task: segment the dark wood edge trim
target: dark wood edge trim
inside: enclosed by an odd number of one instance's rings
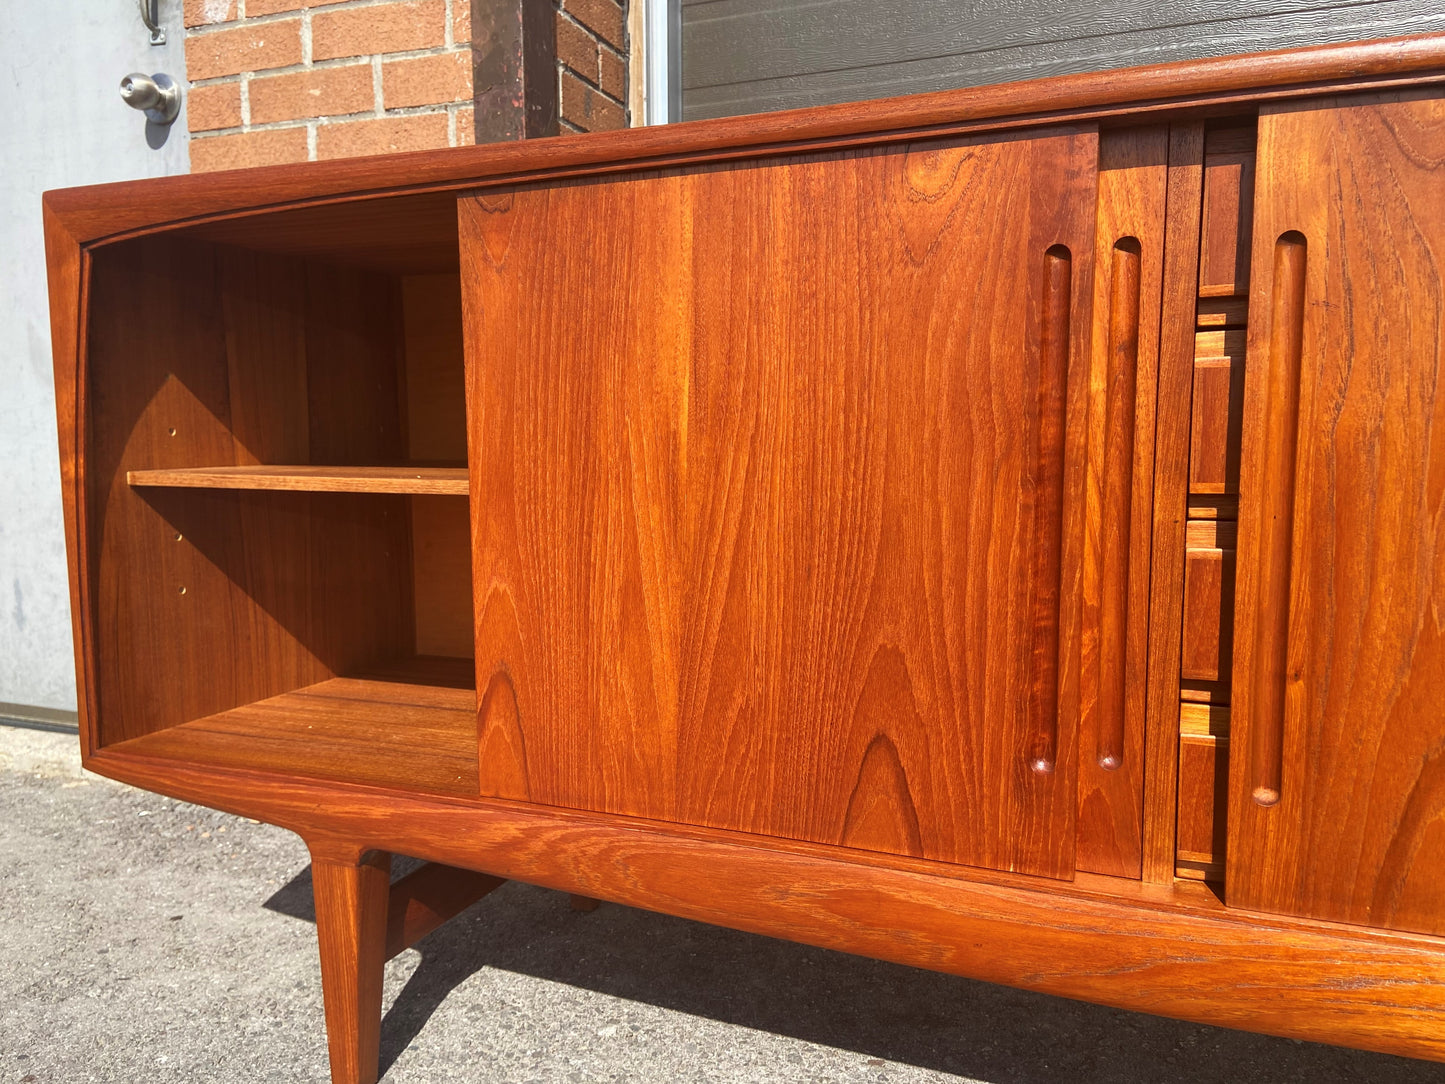
[[[288,165],[53,190],[43,199],[83,244],[143,231],[267,209],[539,179],[557,175],[643,169],[710,159],[760,156],[1013,126],[1102,119],[1118,115],[1230,105],[1244,107],[1271,99],[1445,80],[1445,34],[1399,38],[1088,73],[873,101],[618,131],[318,163]]]
[[[492,801],[378,793],[374,788],[270,778],[254,773],[165,762],[111,752],[89,758],[92,769],[175,797],[250,815],[299,831],[314,851],[363,855],[374,848],[705,922],[1052,994],[1206,1023],[1445,1061],[1445,939],[1219,910],[1208,912],[1163,906],[1152,900],[1062,894],[1056,891],[953,878],[738,841],[718,832],[670,832],[610,818]]]
[[[385,958],[391,959],[505,883],[505,879],[435,862],[428,862],[390,886],[388,906]]]

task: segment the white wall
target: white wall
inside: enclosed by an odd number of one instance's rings
[[[0,0],[0,131],[5,139],[0,157],[0,702],[71,710],[76,697],[61,507],[40,198],[45,189],[189,171],[184,111],[163,142],[147,132],[143,115],[125,106],[118,94],[119,79],[132,71],[165,72],[182,81],[184,70],[180,0],[163,0],[161,8],[168,44],[153,47],[139,18],[136,0]]]

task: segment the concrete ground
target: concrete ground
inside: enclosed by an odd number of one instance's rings
[[[382,1055],[386,1082],[944,1082],[1369,1082],[1445,1084],[1443,1066],[1210,1028],[1087,1005],[751,936],[611,905],[590,914],[573,913],[562,894],[510,883],[388,965]],[[0,1081],[24,1084],[99,1082],[325,1082],[326,1060],[306,853],[298,839],[281,830],[172,801],[80,772],[73,737],[0,727]]]

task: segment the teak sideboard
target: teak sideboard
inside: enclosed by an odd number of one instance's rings
[[[85,766],[118,780],[294,829],[310,846],[333,1079],[375,1080],[383,961],[507,878],[836,949],[1171,1017],[1445,1060],[1445,37],[1423,37],[1164,66],[627,132],[62,190],[44,197],[63,482]],[[392,852],[429,863],[390,885]]]

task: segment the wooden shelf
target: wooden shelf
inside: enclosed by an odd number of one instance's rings
[[[471,796],[478,793],[476,702],[471,659],[419,658],[368,671],[364,676],[340,677],[109,746],[112,751],[204,765],[251,769],[422,792]]]
[[[127,482],[134,487],[174,487],[219,489],[448,495],[468,495],[468,473],[466,467],[277,466],[266,465],[131,470],[127,474]]]

